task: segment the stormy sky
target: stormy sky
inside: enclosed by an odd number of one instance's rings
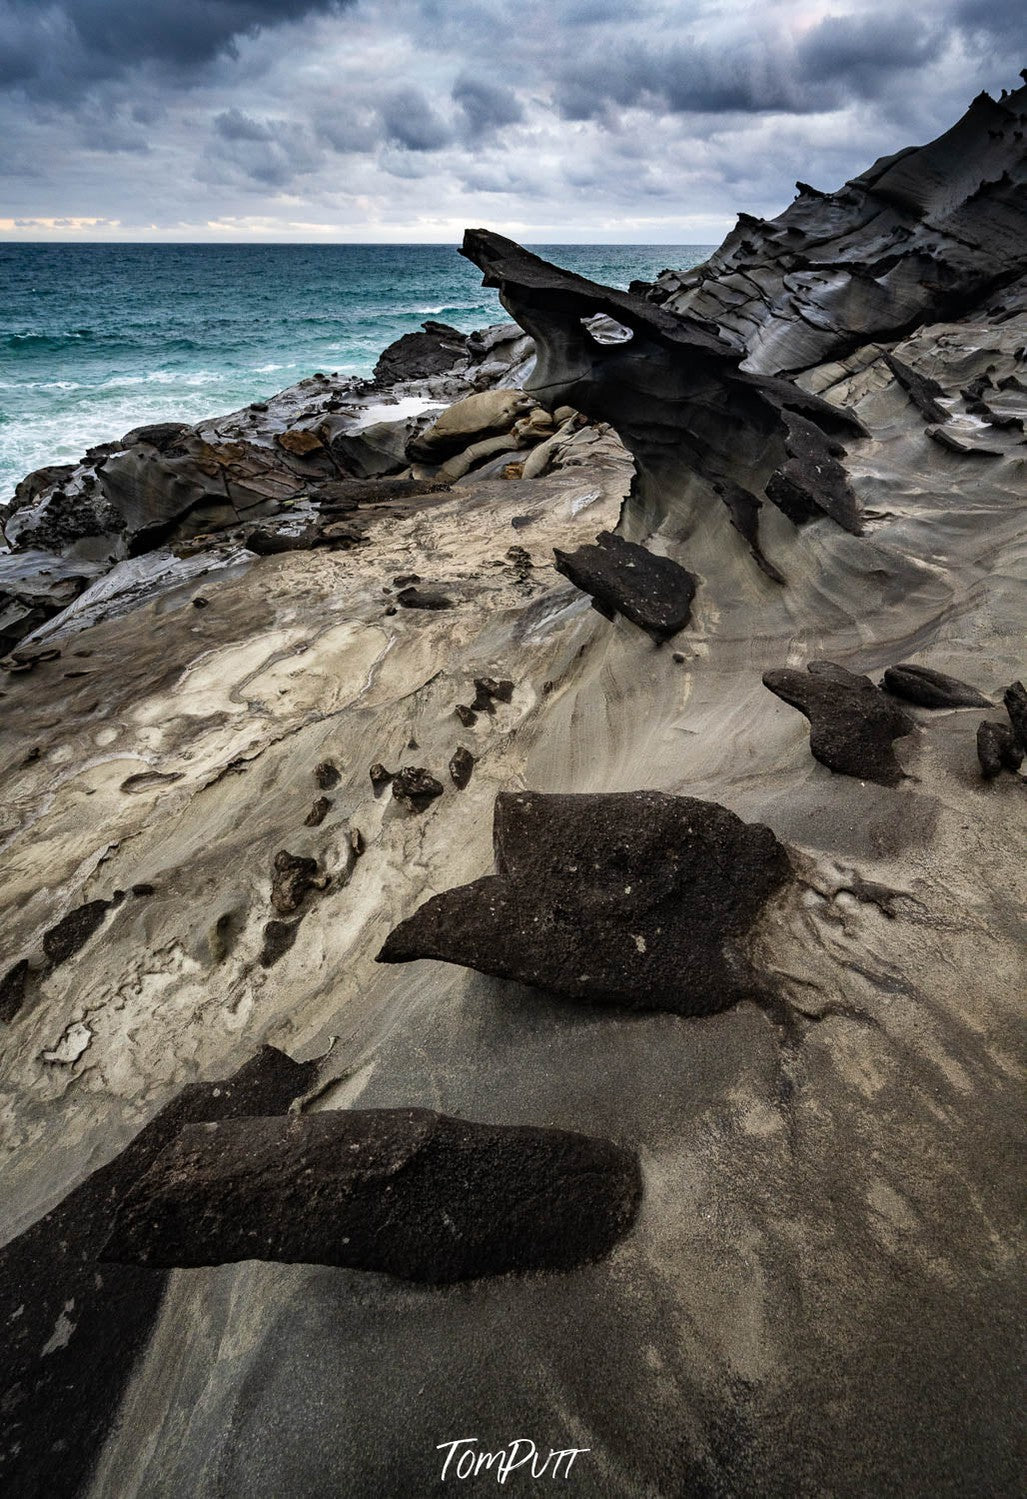
[[[832,189],[880,155],[928,139],[952,123],[978,91],[1017,87],[1027,54],[1022,0],[724,0],[221,0],[0,0],[0,238],[249,240],[455,241],[466,224],[487,224],[530,242],[715,242],[729,229],[737,211],[776,214],[792,199],[796,177]]]

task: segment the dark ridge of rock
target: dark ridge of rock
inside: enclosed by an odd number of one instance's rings
[[[923,323],[951,321],[1024,273],[1027,265],[1023,220],[1027,159],[1023,146],[1023,120],[1027,110],[1027,87],[996,100],[980,94],[959,122],[930,143],[883,158],[833,194],[801,194],[778,218],[739,224],[705,264],[691,272],[662,272],[653,295],[665,309],[688,317],[710,319],[747,358],[748,368],[770,372],[796,372],[843,357],[865,344],[903,339]],[[936,393],[892,371],[922,411]]]
[[[302,917],[290,922],[271,919],[264,925],[263,938],[259,961],[262,967],[266,969],[275,965],[294,945]]]
[[[23,958],[13,965],[0,981],[0,1021],[8,1024],[19,1014],[24,1002],[29,970],[28,960]]]
[[[893,695],[925,708],[992,707],[992,702],[971,685],[950,676],[916,664],[903,663],[886,669],[882,685]]]
[[[460,746],[455,751],[449,762],[449,770],[452,781],[458,790],[465,789],[469,783],[472,775],[475,762],[475,758],[466,747]]]
[[[53,927],[43,933],[42,944],[47,960],[52,968],[59,966],[81,949],[103,923],[107,913],[117,902],[98,899],[86,903],[68,913]]]
[[[450,372],[467,353],[467,336],[448,325],[432,320],[422,323],[422,331],[403,335],[384,350],[374,368],[373,377],[375,385],[383,387],[410,380],[421,380],[433,375]]]
[[[758,531],[762,501],[741,485],[734,481],[716,481],[713,487],[728,509],[731,523],[748,544],[752,556],[758,567],[774,582],[784,585],[786,578],[767,558],[760,547]]]
[[[645,548],[609,532],[600,532],[595,545],[586,545],[570,554],[555,548],[556,570],[593,598],[593,607],[609,619],[619,613],[659,641],[672,637],[688,624],[696,588],[696,578],[671,559],[651,553]]]
[[[803,713],[810,722],[810,750],[814,757],[833,771],[887,786],[897,786],[904,774],[893,752],[892,741],[914,730],[916,723],[868,678],[826,661],[810,662],[805,673],[791,668],[764,672],[762,681],[770,691]]]
[[[443,794],[444,789],[441,783],[424,767],[404,767],[392,777],[392,796],[415,812],[423,812],[432,801]]]
[[[186,423],[166,422],[142,426],[133,429],[122,438],[120,447],[124,449],[139,444],[144,444],[163,454],[175,448],[190,430]]]
[[[117,1413],[136,1358],[146,1344],[164,1292],[166,1276],[152,1271],[97,1262],[117,1207],[130,1188],[185,1125],[198,1121],[282,1113],[311,1087],[319,1072],[319,1062],[301,1064],[266,1046],[227,1081],[190,1084],[152,1119],[122,1153],[90,1176],[57,1207],[0,1250],[0,1408],[5,1413],[0,1432],[0,1492],[19,1499],[73,1499],[82,1491]]]
[[[329,882],[329,877],[321,871],[316,859],[291,854],[281,849],[274,857],[274,869],[272,881],[271,902],[279,913],[285,915],[295,912],[312,890],[324,890]]]
[[[1009,725],[1000,721],[984,720],[978,727],[976,738],[977,753],[983,775],[987,780],[995,777],[1005,768],[1015,773],[1023,762],[1024,752],[1019,746]]]
[[[329,798],[322,796],[314,801],[310,810],[304,820],[304,825],[310,827],[320,826],[331,809],[333,803]]]
[[[931,377],[922,375],[892,353],[884,355],[886,364],[918,410],[930,423],[943,424],[949,419],[949,412],[940,405],[937,398],[944,395],[943,387]]]
[[[78,559],[68,559],[48,551],[29,549],[0,556],[0,656],[4,655],[34,630],[67,608],[105,569],[103,565]]]
[[[542,988],[573,1000],[694,1015],[713,1013],[744,999],[766,997],[769,983],[751,965],[746,942],[767,901],[791,876],[788,854],[767,827],[747,823],[716,803],[647,792],[564,795],[500,793],[493,814],[496,873],[431,898],[389,935],[377,959],[385,963],[427,958],[454,963]]]
[[[507,704],[512,700],[514,685],[511,679],[497,679],[490,677],[474,678],[475,695],[470,706],[470,711],[475,713],[483,711],[493,712],[495,702]]]
[[[445,610],[455,607],[453,600],[439,589],[421,588],[411,586],[400,590],[396,597],[399,604],[406,609],[436,611]]]
[[[377,798],[394,778],[395,773],[388,771],[381,762],[377,762],[369,768],[369,775],[375,795]]]
[[[13,499],[8,507],[0,506],[0,520],[23,506],[33,503],[39,495],[69,479],[75,471],[75,465],[54,464],[45,466],[31,472],[19,481],[15,488]]]
[[[381,1272],[430,1285],[516,1272],[566,1271],[604,1257],[635,1222],[643,1188],[636,1153],[608,1141],[550,1128],[477,1123],[415,1108],[324,1112],[284,1119],[254,1118],[186,1126],[123,1200],[103,1255],[114,1262],[165,1268],[202,1266],[254,1259],[330,1265]]]
[[[707,320],[671,313],[645,299],[598,284],[553,266],[508,240],[483,229],[467,229],[461,252],[484,272],[484,284],[498,289],[502,303],[536,342],[536,366],[524,388],[552,411],[565,404],[614,427],[638,464],[640,480],[626,506],[654,531],[673,510],[676,492],[697,475],[711,487],[731,482],[784,499],[797,522],[823,513],[848,529],[859,530],[858,507],[838,459],[837,434],[865,435],[862,424],[850,413],[780,378],[768,378],[740,368],[741,352]],[[612,319],[632,336],[615,343],[597,341],[587,325],[598,313]]]
[[[323,761],[315,765],[313,774],[320,790],[325,791],[334,789],[342,778],[338,769],[331,761]]]
[[[358,480],[354,479],[327,481],[312,488],[310,494],[311,502],[323,510],[349,512],[365,505],[375,505],[393,501],[402,501],[449,493],[452,487],[450,483],[436,479],[421,480],[396,478],[384,476],[373,479]]]
[[[1027,690],[1022,682],[1017,680],[1004,691],[1003,698],[1014,736],[1021,750],[1027,753]]]

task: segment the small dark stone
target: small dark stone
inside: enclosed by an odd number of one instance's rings
[[[23,761],[24,766],[37,762],[41,755],[41,746],[33,746],[26,754]]]
[[[985,720],[979,725],[976,738],[977,752],[983,775],[987,779],[993,779],[1004,768],[1014,772],[1018,770],[1025,754],[1020,748],[1009,725],[1000,721]]]
[[[21,959],[6,974],[0,982],[0,1021],[8,1024],[16,1017],[23,1005],[28,978],[29,966],[27,959]]]
[[[556,569],[584,592],[592,596],[594,607],[608,618],[620,614],[659,641],[673,636],[688,624],[696,588],[696,578],[670,558],[659,556],[610,532],[600,532],[595,545],[583,546],[571,554],[555,549]]]
[[[315,800],[304,821],[304,826],[315,827],[320,825],[333,805],[332,801],[323,795]]]
[[[466,727],[472,727],[477,721],[477,714],[471,707],[462,704],[458,704],[454,711],[461,723]]]
[[[976,689],[960,680],[922,666],[906,663],[886,668],[882,685],[893,695],[926,708],[976,707],[990,707],[992,703]]]
[[[416,812],[423,812],[433,800],[443,794],[444,786],[424,767],[404,767],[393,777],[392,788],[393,796]]]
[[[44,951],[51,967],[55,968],[79,951],[103,923],[107,912],[113,903],[102,900],[93,900],[71,911],[61,921],[44,933],[42,941]]]
[[[767,827],[747,824],[718,804],[653,792],[571,795],[529,793],[500,793],[495,802],[494,842],[497,873],[433,897],[391,933],[377,958],[384,963],[433,958],[531,984],[575,1000],[696,1015],[718,1011],[740,1000],[766,996],[769,983],[751,966],[748,936],[768,899],[791,877],[788,854]]]
[[[416,750],[420,747],[418,742],[412,734],[407,743],[407,748],[410,750]]]
[[[259,960],[262,967],[270,969],[294,944],[302,918],[292,922],[273,920],[266,923],[263,930],[263,942]]]
[[[153,884],[145,882],[139,882],[131,886],[131,892],[134,896],[141,897],[145,897],[150,896],[156,893],[156,888]]]
[[[408,587],[401,590],[397,596],[398,601],[401,606],[408,609],[439,610],[454,608],[454,601],[438,589]]]
[[[488,677],[474,679],[475,695],[470,708],[475,712],[494,712],[494,702],[509,703],[513,697],[514,683],[507,679],[496,679]]]
[[[464,789],[470,781],[476,759],[467,748],[460,746],[455,751],[449,763],[449,771],[454,784],[460,790]]]
[[[791,668],[764,672],[763,685],[804,714],[810,721],[810,751],[817,760],[837,772],[888,786],[897,785],[904,775],[892,749],[892,741],[913,731],[915,723],[866,676],[855,674],[827,661],[810,662],[805,673]]]
[[[683,664],[687,661],[687,657],[683,652],[675,651],[672,656],[672,660],[677,664]]]
[[[369,774],[376,797],[380,795],[385,788],[394,779],[394,773],[388,771],[383,764],[377,762],[370,767]]]
[[[1006,689],[1003,695],[1003,701],[1007,711],[1014,736],[1021,750],[1027,753],[1027,689],[1021,681],[1017,680]]]
[[[194,608],[201,609],[208,607],[210,601],[206,598],[201,596],[197,596],[193,598],[192,603]]]
[[[186,1126],[123,1201],[103,1254],[112,1261],[160,1268],[200,1266],[254,1259],[332,1265],[387,1273],[418,1282],[441,1284],[517,1271],[567,1270],[600,1258],[631,1228],[643,1191],[636,1153],[608,1141],[557,1129],[475,1123],[416,1108],[341,1111]]]
[[[315,859],[291,854],[282,849],[275,856],[272,883],[271,900],[276,910],[283,914],[289,914],[297,910],[312,889],[323,890],[328,884],[328,876],[321,871]]]
[[[332,790],[339,782],[342,776],[332,761],[323,761],[316,765],[313,773],[319,788],[324,791]]]
[[[407,574],[398,575],[392,580],[395,587],[406,587],[421,582],[421,577],[416,573],[409,573]]]

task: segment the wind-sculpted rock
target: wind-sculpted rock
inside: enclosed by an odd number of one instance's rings
[[[1009,725],[999,721],[985,720],[979,725],[976,737],[977,753],[984,779],[994,779],[1004,768],[1016,773],[1022,763],[1024,755]]]
[[[420,331],[403,335],[383,351],[374,367],[374,379],[377,386],[386,387],[399,382],[420,379],[450,371],[456,365],[466,362],[468,337],[448,325],[430,320],[424,323]]]
[[[797,523],[825,515],[848,530],[860,531],[859,508],[840,461],[839,434],[864,435],[864,427],[853,415],[785,380],[764,377],[740,368],[740,351],[707,320],[671,314],[641,297],[604,286],[551,265],[507,239],[483,229],[467,230],[461,251],[484,271],[484,285],[497,288],[503,304],[536,342],[536,365],[524,388],[551,410],[567,405],[613,427],[636,460],[639,474],[625,512],[651,531],[673,518],[689,481],[703,480],[705,502],[722,503],[727,486],[739,483],[758,498],[761,491]],[[596,313],[612,320],[621,329],[617,342],[594,330]]]
[[[496,873],[432,898],[391,933],[377,958],[383,963],[432,958],[519,981],[580,1001],[697,1015],[719,1011],[742,999],[765,996],[769,983],[751,964],[747,943],[766,902],[790,877],[789,855],[766,826],[747,823],[716,803],[642,790],[630,793],[562,795],[500,793],[493,816]]]
[[[186,1126],[123,1202],[103,1255],[117,1262],[164,1268],[199,1266],[254,1259],[321,1264],[384,1272],[409,1280],[441,1284],[516,1271],[567,1270],[603,1257],[632,1226],[641,1199],[641,1173],[635,1153],[605,1140],[549,1128],[476,1123],[417,1108],[325,1112],[287,1118],[258,1118]]]
[[[925,708],[985,707],[993,706],[990,700],[969,684],[947,675],[919,665],[906,663],[885,669],[882,686],[893,695]]]
[[[450,406],[433,424],[407,444],[407,456],[413,462],[440,463],[462,452],[476,441],[491,434],[507,432],[519,416],[531,409],[533,401],[521,391],[495,390],[474,394]]]
[[[1023,204],[1027,170],[1023,141],[1026,86],[995,100],[982,92],[956,124],[933,142],[883,158],[833,194],[818,193],[800,182],[796,200],[773,221],[744,216],[716,253],[694,272],[663,272],[649,295],[667,311],[713,321],[724,336],[746,352],[749,369],[772,372],[798,371],[842,356],[868,342],[904,337],[922,321],[947,321],[1008,283],[1024,270]],[[923,413],[943,423],[947,413],[935,402],[938,386],[893,366],[891,370]]]
[[[610,532],[601,532],[597,538],[597,544],[584,546],[571,554],[555,549],[556,569],[583,591],[591,595],[594,607],[609,619],[619,613],[658,640],[669,638],[688,624],[696,588],[696,578],[672,559],[655,554]]]
[[[791,668],[765,672],[762,681],[770,691],[803,713],[810,722],[810,751],[816,759],[834,771],[887,786],[896,786],[904,775],[892,748],[892,741],[913,731],[915,722],[874,685],[868,677],[851,672],[829,661],[810,662],[805,673]]]

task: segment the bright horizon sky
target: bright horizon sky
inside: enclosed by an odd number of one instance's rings
[[[884,154],[928,140],[953,123],[980,89],[1014,88],[1023,45],[1023,0],[938,0],[915,9],[872,0],[535,0],[315,0],[0,0],[0,239],[18,241],[221,243],[459,243],[464,226],[485,225],[530,244],[715,244],[743,211],[773,217],[791,202],[797,177],[831,190]]]

